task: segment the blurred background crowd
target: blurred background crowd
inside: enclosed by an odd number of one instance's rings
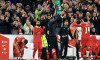
[[[54,4],[54,0],[0,0],[0,33],[5,34],[33,34],[32,30],[35,25],[36,25],[36,21],[39,20],[40,20],[42,28],[44,25],[47,28],[48,27],[48,23],[51,18],[55,19],[56,13],[56,8]],[[63,24],[64,20],[68,20],[70,29],[73,28],[73,24],[71,24],[75,21],[73,20],[77,20],[78,25],[79,24],[81,23],[81,18],[82,20],[85,16],[90,24],[91,23],[92,27],[91,25],[90,34],[93,35],[100,35],[100,0],[61,0],[61,8],[64,13],[61,21],[56,23],[56,27],[60,27],[64,25]],[[57,30],[59,30],[58,28]]]

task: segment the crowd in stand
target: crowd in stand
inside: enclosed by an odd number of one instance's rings
[[[31,3],[33,4],[27,4],[27,2],[25,3],[21,2],[11,3],[11,1],[0,1],[0,33],[5,34],[33,34],[32,30],[35,25],[36,25],[36,21],[39,20],[40,20],[42,28],[44,26],[45,26],[47,31],[48,25],[49,20],[53,17],[53,19],[55,19],[56,13],[56,8],[54,4],[54,0],[45,0],[41,1],[43,0],[38,0],[34,2]],[[80,24],[82,18],[83,19],[85,16],[90,24],[91,23],[92,26],[91,27],[90,34],[93,35],[99,35],[100,33],[100,26],[99,28],[100,24],[100,0],[61,0],[61,6],[62,10],[64,13],[61,21],[56,23],[56,27],[58,27],[57,31],[62,25],[63,27],[63,22],[68,19],[69,25],[68,24],[69,28],[74,21],[75,20],[77,20],[77,23]]]

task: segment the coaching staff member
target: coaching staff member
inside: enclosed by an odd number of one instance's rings
[[[69,40],[68,35],[69,34],[72,39],[74,39],[68,26],[68,20],[66,20],[64,21],[64,25],[65,26],[61,27],[61,29],[59,33],[61,37],[60,40],[61,45],[60,58],[62,59],[66,59],[67,52],[68,42],[68,38]],[[64,48],[64,56],[62,56],[62,52]]]
[[[56,54],[57,58],[59,58],[58,53],[59,52],[57,40],[56,34],[57,34],[56,28],[56,24],[54,23],[60,22],[62,20],[61,16],[63,16],[64,12],[62,11],[61,13],[55,16],[55,18],[51,18],[49,22],[48,21],[48,26],[49,36],[48,34],[49,40],[47,37],[48,43],[48,48],[49,52],[50,60],[52,60],[52,48],[55,48],[56,50]]]

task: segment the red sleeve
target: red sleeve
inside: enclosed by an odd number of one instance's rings
[[[44,33],[44,29],[43,28],[41,33],[44,35],[45,31]]]
[[[78,23],[74,22],[74,26],[77,27],[82,27],[82,25],[80,24],[76,24]]]
[[[38,29],[34,27],[33,32],[35,35],[38,31],[39,33],[39,29]]]
[[[91,28],[91,24],[89,22],[90,26]]]

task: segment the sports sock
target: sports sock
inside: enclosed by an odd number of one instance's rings
[[[39,49],[39,58],[41,58],[42,53],[42,49]]]
[[[35,54],[37,50],[38,49],[34,49],[33,54],[33,59],[35,55]]]

